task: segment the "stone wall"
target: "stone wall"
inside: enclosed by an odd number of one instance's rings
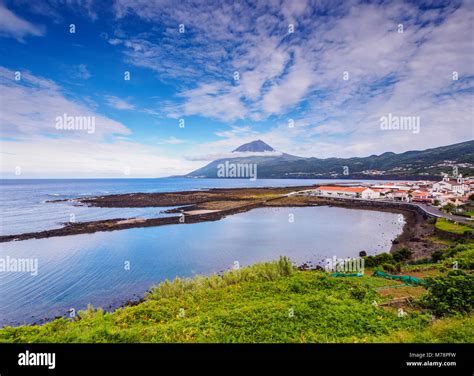
[[[324,197],[324,199],[328,201],[332,201],[349,204],[362,208],[366,207],[371,208],[395,209],[408,210],[416,213],[420,215],[425,219],[432,218],[438,218],[434,215],[429,213],[424,210],[419,206],[415,204],[403,202],[394,202],[380,201],[372,200],[374,201],[364,200],[350,199],[334,198]]]

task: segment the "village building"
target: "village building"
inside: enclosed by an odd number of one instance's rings
[[[460,174],[456,180],[445,175],[442,181],[436,182],[420,180],[421,181],[394,182],[374,183],[376,184],[364,183],[358,186],[343,186],[335,185],[321,186],[295,192],[288,193],[288,196],[297,195],[344,198],[351,199],[363,199],[370,200],[374,199],[421,203],[433,205],[434,204],[443,206],[449,203],[458,206],[465,204],[468,201],[470,193],[474,191],[474,180],[472,177],[464,178]]]
[[[382,189],[399,190],[404,191],[408,191],[413,188],[409,186],[404,183],[396,183],[398,184],[392,183],[386,183],[382,184],[377,184],[372,186],[371,188]]]
[[[433,199],[431,195],[428,191],[420,190],[416,190],[410,193],[411,196],[411,200],[414,202],[430,203],[434,200]]]
[[[447,176],[449,175],[444,175],[443,180],[439,182],[433,184],[432,189],[435,192],[451,192],[462,196],[463,195],[468,192],[470,188],[468,184],[465,184],[463,177],[460,174],[457,179],[452,179]]]
[[[408,191],[404,190],[392,190],[392,191],[386,194],[386,197],[391,200],[402,201],[409,202],[410,200],[409,194]]]
[[[320,195],[326,197],[356,198],[369,199],[375,199],[380,198],[380,193],[370,188],[362,187],[354,187],[332,186],[319,186],[315,191]]]

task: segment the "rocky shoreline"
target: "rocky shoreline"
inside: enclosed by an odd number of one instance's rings
[[[151,227],[167,225],[182,225],[219,220],[227,216],[245,212],[258,208],[330,206],[359,210],[370,210],[397,213],[403,215],[405,222],[403,231],[394,242],[391,248],[392,252],[406,246],[414,251],[413,259],[428,258],[433,251],[443,246],[432,242],[428,238],[434,234],[434,227],[429,220],[417,211],[404,206],[391,206],[381,202],[375,202],[369,205],[365,202],[354,200],[343,200],[325,199],[312,196],[288,196],[287,194],[300,188],[309,189],[305,187],[240,189],[212,189],[214,190],[150,194],[144,193],[91,197],[81,199],[71,200],[77,205],[86,205],[98,207],[141,207],[152,206],[161,207],[168,206],[173,208],[166,213],[176,213],[176,216],[147,219],[139,218],[119,218],[106,220],[65,224],[63,228],[0,237],[0,242],[5,242],[83,234],[107,231],[112,231],[144,227]],[[106,311],[112,311],[118,308],[138,304],[144,299],[136,295],[134,298],[106,307]],[[320,265],[314,264],[310,260],[296,266],[300,270],[322,269]],[[41,324],[52,319],[47,317],[35,320],[35,324]],[[64,200],[56,200],[52,203]]]
[[[144,227],[153,227],[165,225],[180,225],[219,220],[227,216],[245,212],[256,208],[275,207],[334,206],[344,208],[382,211],[402,214],[406,221],[403,231],[393,244],[391,252],[406,246],[415,251],[414,258],[424,258],[440,247],[428,239],[434,232],[434,226],[429,220],[414,208],[408,206],[394,205],[375,201],[368,203],[364,201],[328,199],[311,196],[293,196],[288,194],[294,191],[308,189],[308,185],[303,187],[261,188],[211,189],[207,190],[159,193],[139,193],[90,197],[72,200],[77,205],[84,205],[98,207],[174,207],[165,213],[175,213],[180,215],[147,219],[141,218],[120,218],[87,222],[67,223],[62,228],[12,235],[0,236],[0,242],[5,242],[102,232]],[[63,202],[66,200],[54,200],[49,203]]]

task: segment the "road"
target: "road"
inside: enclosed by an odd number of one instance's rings
[[[399,202],[391,200],[373,200],[357,198],[347,198],[347,200],[369,201],[384,202],[394,204],[398,204],[401,206],[410,205],[418,207],[428,214],[435,217],[443,218],[460,223],[469,225],[473,226],[474,222],[465,217],[449,214],[442,211],[439,208],[424,204],[420,203],[412,202]],[[297,191],[288,193],[282,196],[289,196],[300,193],[312,192],[314,190],[306,190],[302,191]],[[319,196],[317,197],[328,198],[325,196]],[[338,197],[338,199],[346,199],[342,197]]]
[[[439,208],[423,204],[413,203],[411,203],[418,206],[427,213],[437,217],[441,217],[453,221],[460,223],[471,225],[473,226],[474,222],[465,217],[449,214],[446,213],[440,210]]]

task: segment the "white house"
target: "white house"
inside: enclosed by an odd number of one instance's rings
[[[354,198],[373,199],[380,198],[380,192],[364,187],[354,187],[332,186],[321,186],[316,190],[321,196],[328,197]]]
[[[457,179],[449,179],[448,175],[444,175],[443,180],[439,182],[433,184],[432,189],[435,192],[446,192],[448,191],[456,194],[463,195],[469,191],[469,185],[465,184],[462,175],[459,175]]]
[[[410,202],[409,194],[407,191],[401,190],[394,190],[386,194],[386,197],[389,199],[394,200]]]
[[[364,199],[376,199],[380,198],[380,192],[369,188],[365,188],[361,193],[361,197]]]

